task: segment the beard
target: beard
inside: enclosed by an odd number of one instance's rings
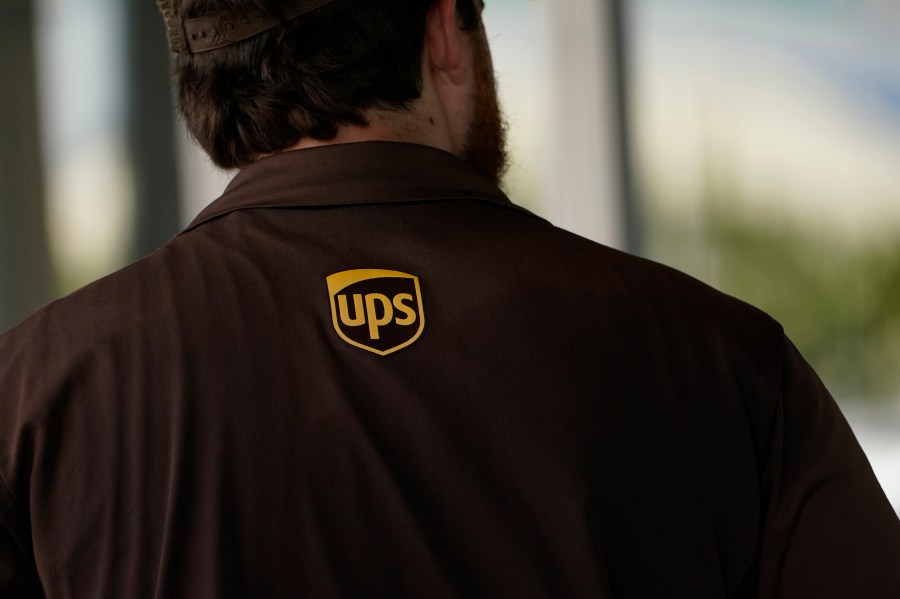
[[[462,158],[471,166],[498,186],[509,165],[506,137],[508,126],[499,105],[495,75],[487,39],[482,26],[473,36],[474,46],[473,54],[475,85],[472,120],[466,134]]]

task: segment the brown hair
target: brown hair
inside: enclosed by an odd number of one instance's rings
[[[421,94],[421,57],[424,44],[426,14],[437,0],[334,0],[315,11],[235,45],[196,55],[180,54],[176,56],[175,71],[178,104],[189,131],[220,168],[239,168],[253,161],[256,156],[285,148],[305,137],[327,140],[334,138],[340,125],[366,125],[365,111],[375,108],[395,110],[407,109]],[[278,15],[292,0],[183,0],[181,18],[188,18],[255,5],[269,13]],[[458,0],[458,12],[463,28],[476,28],[479,16],[472,0]]]

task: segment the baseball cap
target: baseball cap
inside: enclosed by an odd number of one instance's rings
[[[164,19],[170,48],[173,52],[181,54],[197,54],[225,47],[247,39],[308,13],[332,1],[333,0],[297,0],[288,6],[281,15],[271,14],[256,6],[249,6],[234,10],[206,15],[188,19],[181,18],[181,8],[182,0],[156,0]]]

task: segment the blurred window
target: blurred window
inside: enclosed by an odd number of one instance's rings
[[[52,253],[60,279],[60,292],[69,292],[123,265],[126,261],[130,240],[134,190],[125,136],[127,99],[125,85],[126,56],[124,35],[125,3],[121,0],[34,0],[37,11],[38,50],[43,121],[43,139],[46,177],[48,228]]]
[[[842,399],[885,401],[900,397],[900,61],[900,6],[893,2],[656,0],[636,0],[631,3],[632,124],[637,172],[647,230],[647,253],[761,307],[780,320],[832,390]]]
[[[641,201],[647,256],[689,273],[759,307],[777,318],[841,403],[894,504],[900,509],[900,143],[900,3],[881,0],[731,0],[631,0],[628,4],[630,127],[632,132],[634,179]]]

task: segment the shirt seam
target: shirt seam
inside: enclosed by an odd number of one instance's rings
[[[507,204],[483,197],[455,197],[451,198],[412,198],[404,200],[375,198],[371,199],[346,201],[334,200],[317,201],[313,203],[285,203],[277,202],[252,204],[244,206],[236,206],[207,216],[189,225],[179,234],[184,234],[210,222],[238,211],[255,209],[322,208],[363,206],[378,205],[392,205],[396,206],[414,204],[426,204],[440,202],[474,201],[484,203],[525,216],[546,222],[543,218],[529,211],[514,204]]]
[[[22,503],[16,496],[12,489],[11,485],[7,482],[7,478],[0,469],[0,484],[2,484],[7,493],[12,500],[13,508],[18,511],[22,511]]]

